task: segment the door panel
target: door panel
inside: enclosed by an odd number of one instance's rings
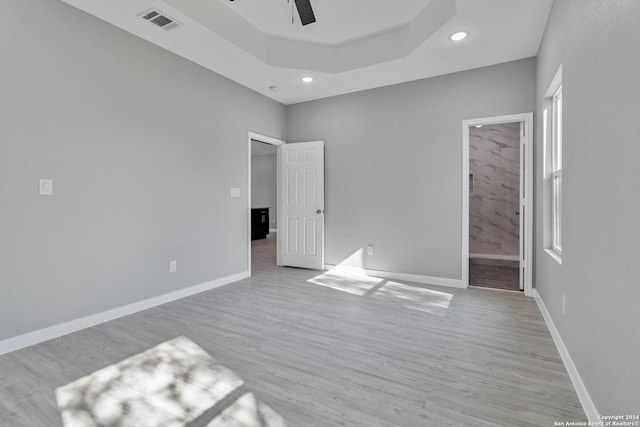
[[[287,170],[287,198],[286,202],[289,206],[293,206],[298,205],[298,193],[299,195],[298,186],[298,181],[299,181],[298,177],[299,171],[297,170]]]
[[[316,196],[317,192],[317,169],[305,169],[305,190],[304,194],[305,200],[305,205],[311,205],[315,206],[317,204],[317,200]]]
[[[308,256],[315,256],[317,253],[317,244],[316,240],[317,230],[317,220],[312,218],[305,218],[305,234],[304,238],[305,244],[305,250],[304,254]]]
[[[286,244],[282,254],[282,265],[306,268],[319,269],[324,268],[324,141],[287,144],[282,146],[283,154],[282,175],[282,194],[286,195],[281,208],[285,225],[283,240]]]
[[[286,253],[293,254],[298,254],[299,250],[298,249],[298,228],[299,218],[295,217],[287,217],[286,240],[287,244],[286,249]]]

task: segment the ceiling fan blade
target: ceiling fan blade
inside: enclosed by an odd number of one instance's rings
[[[301,20],[302,25],[307,25],[316,22],[316,19],[311,5],[310,0],[294,0]]]

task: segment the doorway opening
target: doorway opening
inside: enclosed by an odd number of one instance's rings
[[[285,142],[273,138],[251,132],[249,132],[248,139],[248,231],[249,240],[248,249],[248,272],[252,271],[252,264],[270,266],[279,265],[279,245],[278,236],[280,195],[279,190],[279,166],[280,147]]]
[[[469,285],[474,286],[510,290],[520,290],[519,265],[519,248],[520,232],[519,228],[520,174],[520,146],[521,122],[487,125],[479,125],[469,128]]]
[[[469,286],[518,291],[524,291],[526,295],[531,295],[532,211],[532,136],[532,113],[472,120],[464,120],[463,125],[463,251],[462,257],[463,281]]]

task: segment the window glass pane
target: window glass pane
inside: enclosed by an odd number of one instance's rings
[[[561,250],[561,225],[562,203],[562,177],[561,172],[553,175],[552,205],[553,215],[552,221],[553,223],[553,247],[557,250]]]
[[[557,123],[556,148],[556,159],[555,170],[559,170],[562,169],[562,140],[563,122],[562,91],[561,93],[562,88],[560,88],[557,95]]]
[[[561,173],[558,177],[558,186],[557,195],[558,199],[557,206],[557,243],[556,245],[557,249],[561,251],[562,245],[562,221],[561,223],[562,215],[562,176]]]
[[[557,240],[557,200],[558,202],[557,195],[557,183],[556,176],[554,176],[552,186],[552,222],[553,242],[553,246],[556,246]]]
[[[552,126],[553,124],[552,133],[552,171],[556,171],[562,168],[562,130],[563,126],[562,101],[562,87],[560,87],[553,97],[553,119]]]

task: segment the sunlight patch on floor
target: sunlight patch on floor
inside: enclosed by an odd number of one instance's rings
[[[382,282],[382,279],[367,276],[363,267],[363,249],[360,248],[338,265],[326,272],[308,280],[308,282],[314,284],[357,295],[362,296]]]
[[[341,263],[330,270],[314,277],[306,282],[351,294],[374,299],[400,303],[407,308],[441,316],[445,315],[454,294],[434,290],[415,284],[407,284],[375,277],[368,275],[363,267],[363,249],[359,249]]]
[[[413,285],[409,285],[393,281],[388,281],[370,296],[375,299],[395,299],[408,308],[440,316],[444,316],[450,304],[453,295],[449,293],[433,290]]]
[[[112,425],[137,427],[184,426],[218,404],[243,385],[243,380],[231,371],[218,363],[200,347],[186,337],[178,337],[56,389],[56,398],[65,427],[87,427]],[[263,425],[247,421],[230,425],[244,426]],[[218,414],[234,406],[237,402],[218,409]],[[254,416],[259,416],[261,412],[253,411]]]
[[[334,269],[308,280],[309,283],[315,284],[360,296],[362,296],[384,280],[348,271],[342,271],[338,268],[334,268]]]

